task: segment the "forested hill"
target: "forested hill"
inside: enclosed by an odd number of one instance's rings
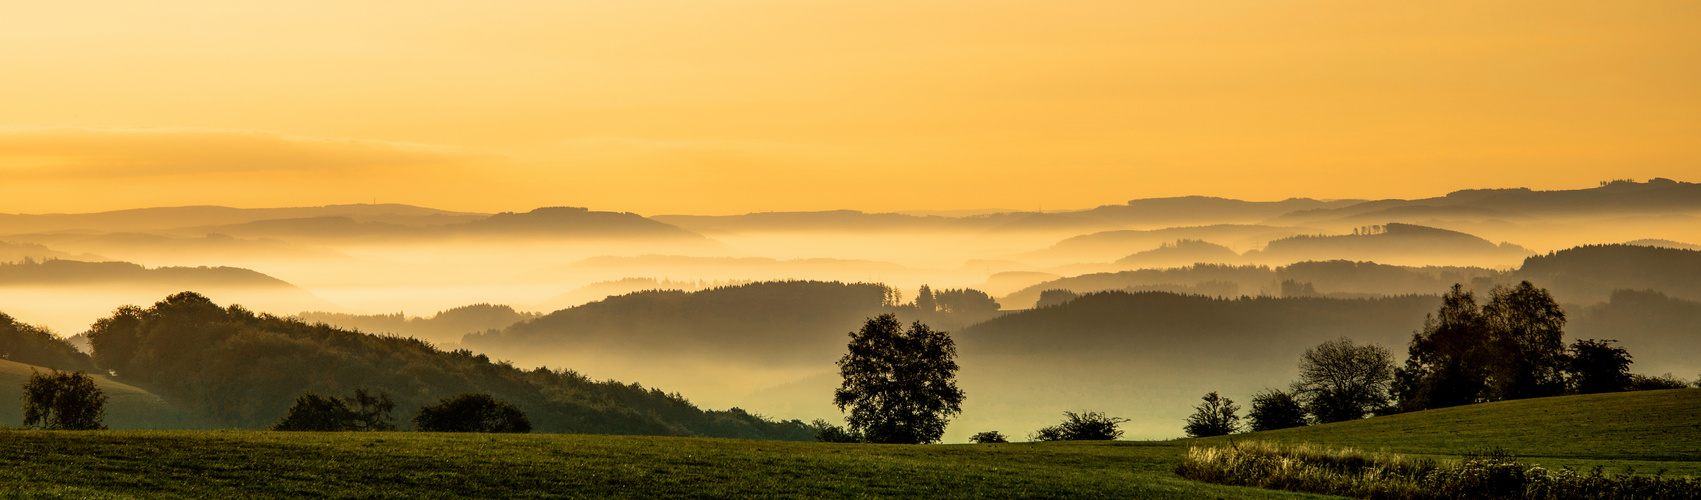
[[[119,380],[147,388],[183,409],[201,415],[218,425],[252,429],[263,428],[279,419],[298,396],[307,391],[345,396],[360,388],[388,393],[395,400],[399,425],[409,428],[408,418],[416,408],[463,392],[482,392],[510,402],[525,411],[537,431],[785,439],[808,439],[812,436],[801,422],[773,422],[739,411],[703,411],[679,395],[612,381],[596,382],[571,370],[523,369],[462,350],[447,353],[416,339],[366,334],[250,312],[239,306],[221,307],[201,295],[185,291],[146,308],[124,307],[94,325],[88,335],[95,362],[103,369],[115,371]]]
[[[76,285],[109,284],[165,286],[180,288],[221,287],[244,287],[294,289],[289,283],[252,270],[230,267],[168,267],[150,268],[127,262],[91,262],[51,259],[39,261],[28,259],[15,263],[0,263],[0,286],[27,285]]]
[[[697,354],[744,363],[775,364],[834,357],[843,347],[843,335],[868,317],[881,313],[889,302],[891,289],[879,284],[802,281],[758,282],[691,292],[672,290],[647,291],[617,296],[559,311],[511,326],[501,332],[466,335],[461,345],[483,352],[573,350],[593,349],[600,352],[634,354],[650,353]]]
[[[1546,287],[1563,300],[1584,303],[1606,300],[1614,290],[1625,289],[1637,290],[1648,289],[1691,300],[1701,300],[1701,251],[1636,245],[1588,245],[1526,258],[1516,275]]]

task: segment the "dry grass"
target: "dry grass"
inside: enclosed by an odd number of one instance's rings
[[[1175,472],[1186,478],[1215,483],[1378,499],[1701,499],[1701,481],[1688,477],[1677,478],[1603,473],[1599,468],[1584,474],[1570,469],[1551,470],[1517,461],[1499,449],[1473,454],[1455,463],[1441,463],[1431,459],[1406,457],[1396,454],[1302,444],[1280,444],[1256,441],[1217,447],[1193,447]]]

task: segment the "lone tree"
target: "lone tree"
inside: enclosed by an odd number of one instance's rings
[[[1264,431],[1303,426],[1307,424],[1305,411],[1298,400],[1288,393],[1277,389],[1270,389],[1254,395],[1248,417],[1252,431]]]
[[[23,427],[56,430],[103,430],[104,406],[107,398],[95,384],[93,378],[82,372],[64,372],[51,369],[48,373],[33,372],[23,386]]]
[[[528,433],[532,426],[523,412],[511,404],[483,393],[464,393],[453,397],[442,400],[437,404],[420,408],[413,420],[417,430],[427,432]]]
[[[1300,366],[1300,380],[1294,383],[1294,392],[1309,413],[1319,421],[1325,423],[1358,419],[1388,405],[1388,393],[1394,370],[1390,350],[1377,345],[1355,345],[1350,339],[1342,338],[1323,343],[1306,351],[1302,356]]]
[[[310,392],[299,397],[284,416],[270,428],[276,431],[318,431],[325,432],[348,431],[389,431],[396,430],[391,413],[395,405],[386,394],[381,393],[375,396],[362,389],[357,389],[353,398],[340,398],[332,396],[323,396]]]
[[[937,442],[942,435],[950,417],[960,413],[964,394],[954,381],[958,368],[954,343],[945,332],[934,330],[917,321],[906,332],[892,314],[885,314],[868,320],[859,331],[850,333],[849,352],[838,361],[844,383],[835,391],[834,402],[843,411],[849,409],[848,426],[871,443],[918,444]]]
[[[1197,406],[1195,414],[1188,418],[1184,430],[1190,437],[1203,437],[1220,436],[1230,434],[1238,430],[1240,417],[1236,414],[1239,409],[1231,399],[1220,397],[1218,393],[1213,391],[1202,398],[1203,402]]]

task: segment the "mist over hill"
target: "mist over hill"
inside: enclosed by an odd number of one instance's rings
[[[835,359],[847,325],[853,325],[890,307],[890,289],[882,285],[800,281],[753,283],[698,291],[658,290],[626,294],[559,311],[511,326],[499,332],[467,334],[462,341],[464,347],[505,356],[540,356],[555,352],[597,352],[605,355],[641,357],[664,353],[700,355],[742,364],[773,365],[814,364]]]
[[[1449,230],[1406,224],[1390,223],[1385,225],[1372,226],[1350,235],[1300,235],[1272,241],[1263,249],[1250,251],[1242,255],[1248,262],[1283,263],[1305,260],[1369,260],[1381,262],[1411,264],[1468,263],[1487,266],[1515,264],[1533,252],[1511,243],[1496,244],[1472,235]]]
[[[1221,224],[1208,226],[1178,227],[1153,230],[1123,230],[1100,232],[1067,238],[1045,249],[1023,254],[1018,257],[1053,263],[1106,262],[1180,240],[1198,240],[1225,246],[1250,249],[1261,248],[1270,241],[1315,231],[1296,228],[1258,225]]]
[[[308,323],[321,323],[348,330],[416,338],[436,344],[446,344],[458,343],[465,334],[505,328],[518,322],[539,317],[537,313],[520,312],[507,305],[473,304],[440,311],[429,317],[409,316],[402,313],[366,315],[317,311],[305,312],[290,317]]]
[[[702,236],[680,228],[631,213],[594,211],[579,207],[545,207],[522,213],[504,212],[486,217],[435,225],[418,226],[382,221],[364,221],[348,216],[336,216],[259,220],[236,224],[192,228],[190,230],[241,236],[306,239],[350,239],[381,240],[386,242],[456,238],[541,238],[620,239],[704,241]]]
[[[1701,209],[1701,184],[1656,178],[1644,183],[1625,180],[1606,181],[1596,188],[1542,191],[1525,188],[1509,189],[1474,189],[1455,191],[1441,197],[1412,200],[1386,200],[1370,201],[1343,207],[1303,210],[1273,218],[1271,223],[1302,224],[1361,216],[1380,211],[1385,215],[1397,209],[1404,209],[1413,214],[1423,214],[1418,208],[1434,210],[1450,210],[1455,214],[1474,213],[1478,216],[1503,217],[1509,215],[1596,216],[1635,213],[1693,212]]]
[[[538,431],[784,439],[807,439],[810,435],[801,422],[772,422],[739,410],[703,411],[678,394],[614,381],[597,382],[571,370],[523,369],[463,350],[447,352],[415,339],[366,334],[251,312],[239,306],[221,307],[201,295],[187,292],[173,295],[147,308],[122,308],[93,327],[88,335],[95,363],[118,374],[119,380],[150,388],[176,406],[224,427],[263,428],[280,418],[297,397],[307,391],[344,396],[359,388],[383,392],[395,399],[399,426],[408,429],[407,413],[459,393],[482,391],[521,407]]]

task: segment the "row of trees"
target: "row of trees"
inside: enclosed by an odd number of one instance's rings
[[[1473,293],[1456,284],[1444,297],[1440,310],[1427,318],[1422,328],[1413,335],[1404,367],[1396,367],[1391,351],[1379,345],[1358,345],[1349,339],[1330,340],[1305,351],[1299,363],[1299,378],[1288,390],[1270,389],[1254,395],[1248,416],[1250,430],[1259,431],[1358,419],[1369,416],[1504,400],[1561,395],[1685,387],[1686,382],[1630,374],[1631,355],[1610,340],[1579,339],[1567,346],[1563,340],[1564,312],[1548,292],[1525,281],[1514,287],[1494,287],[1486,303],[1479,306]],[[1241,428],[1233,401],[1214,392],[1205,396],[1183,428],[1192,437],[1232,434]]]

